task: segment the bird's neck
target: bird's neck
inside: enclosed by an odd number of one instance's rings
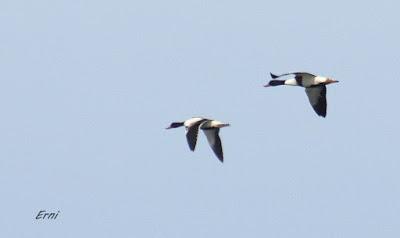
[[[270,86],[276,86],[285,85],[285,80],[271,80],[269,83]]]
[[[298,82],[294,79],[289,79],[285,80],[271,80],[269,83],[270,86],[276,86],[285,85],[294,86],[298,86]]]
[[[172,122],[172,127],[175,128],[180,127],[184,125],[184,122],[174,122],[173,124]]]

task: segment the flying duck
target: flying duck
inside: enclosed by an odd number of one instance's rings
[[[319,116],[326,117],[327,108],[326,93],[326,85],[339,82],[339,81],[326,77],[318,76],[310,73],[304,72],[292,72],[294,73],[289,73],[278,75],[270,73],[273,80],[270,80],[268,84],[263,87],[266,87],[283,85],[298,86],[304,87],[310,103],[314,110]],[[294,78],[290,78],[285,80],[279,80],[278,78],[290,75],[294,75]]]
[[[194,117],[182,122],[174,122],[170,124],[171,125],[165,129],[179,128],[177,127],[185,126],[186,132],[186,136],[189,147],[191,151],[195,150],[197,139],[199,129],[202,129],[206,136],[209,144],[217,157],[223,163],[223,152],[222,147],[221,140],[219,136],[219,129],[223,127],[229,126],[231,125],[215,120],[213,120],[200,117]]]

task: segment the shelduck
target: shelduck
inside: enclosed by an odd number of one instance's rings
[[[326,77],[318,76],[310,73],[304,72],[292,72],[294,73],[289,73],[277,75],[270,73],[272,80],[270,80],[268,84],[263,87],[266,87],[284,85],[297,86],[304,87],[310,103],[314,110],[319,116],[326,117],[327,110],[326,91],[326,85],[339,82],[339,81]],[[285,80],[279,80],[280,77],[288,76],[290,75],[294,75],[294,78],[290,78]]]
[[[186,130],[186,136],[189,147],[191,151],[194,151],[196,146],[198,134],[199,129],[202,129],[206,136],[209,144],[212,149],[219,160],[223,163],[223,152],[222,147],[221,140],[219,136],[219,130],[223,127],[230,126],[230,124],[223,123],[219,121],[200,117],[194,117],[189,119],[182,122],[174,122],[170,124],[171,125],[165,129],[179,128],[178,127],[184,126]]]

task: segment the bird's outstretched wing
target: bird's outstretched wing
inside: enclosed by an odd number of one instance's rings
[[[187,140],[190,150],[194,151],[196,146],[198,134],[199,128],[201,124],[202,123],[207,119],[202,119],[204,120],[199,120],[199,121],[193,124],[186,128],[186,136]]]
[[[305,90],[308,97],[309,101],[312,106],[314,110],[319,116],[326,117],[327,110],[326,91],[326,86],[324,85],[317,85],[315,86],[307,87]]]
[[[219,128],[207,128],[203,130],[207,138],[209,144],[215,154],[222,163],[223,161],[223,152],[222,147],[221,140],[219,136]]]

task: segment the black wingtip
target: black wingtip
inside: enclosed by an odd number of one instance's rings
[[[323,112],[317,112],[317,115],[321,117],[325,118],[327,114],[326,115],[326,111],[325,113]]]
[[[218,160],[222,163],[224,162],[224,157],[222,153],[222,155],[220,154],[215,154]]]
[[[275,79],[279,77],[279,76],[276,75],[270,72],[270,75],[272,79]]]
[[[189,143],[189,147],[190,151],[194,152],[195,150],[195,145],[193,146],[192,147]]]

